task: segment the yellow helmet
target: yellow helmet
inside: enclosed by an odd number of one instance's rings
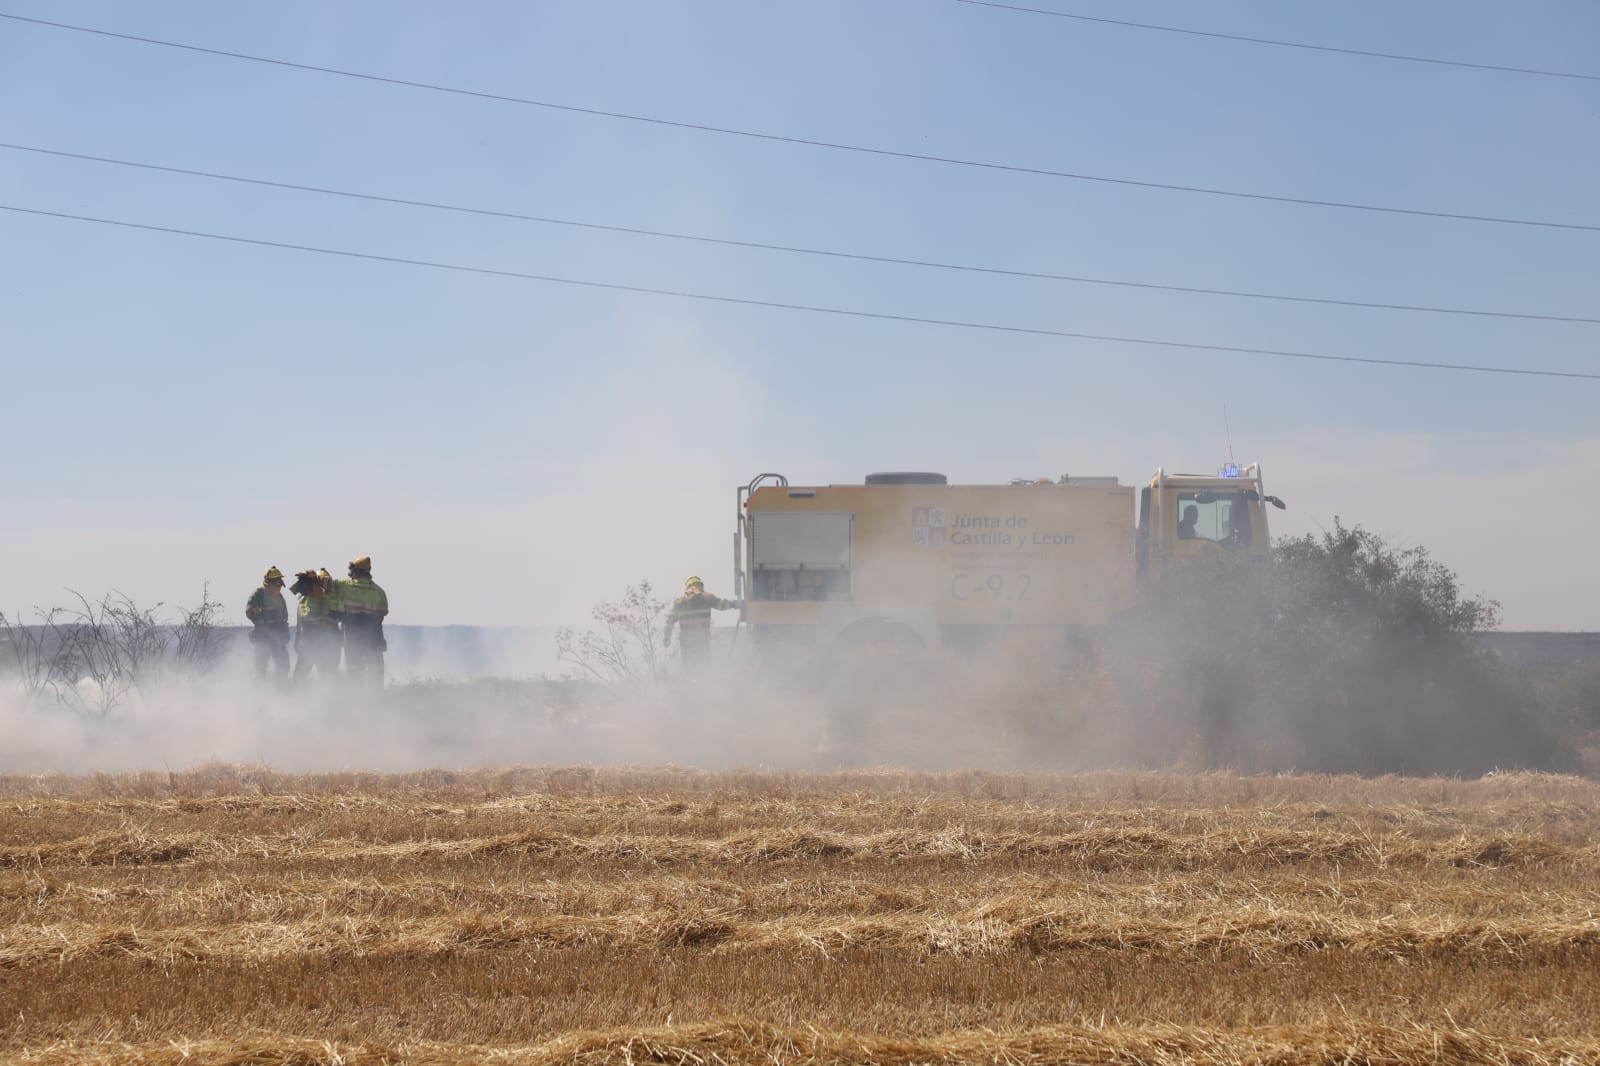
[[[372,562],[370,556],[363,556],[353,559],[349,564],[350,569],[371,571],[372,567]]]
[[[271,566],[265,573],[263,577],[264,582],[273,580],[282,581],[284,576],[280,569],[275,566]]]
[[[685,582],[685,589],[698,586],[704,588],[704,583],[700,577],[696,576],[689,576]]]

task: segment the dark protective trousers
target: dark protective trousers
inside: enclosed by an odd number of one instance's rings
[[[346,622],[344,630],[344,657],[346,678],[355,684],[370,688],[382,688],[384,684],[384,658],[385,642],[380,628],[375,625]]]
[[[275,628],[266,626],[258,626],[251,633],[256,675],[263,678],[267,676],[269,664],[275,665],[279,680],[288,681],[290,666],[287,627],[280,631]]]
[[[297,657],[293,676],[296,683],[301,683],[309,680],[313,669],[322,680],[336,679],[339,673],[341,646],[341,637],[336,623],[316,623],[302,626],[297,645]]]
[[[679,640],[683,670],[685,674],[701,673],[707,669],[710,661],[711,639],[711,630],[709,625],[680,625]]]

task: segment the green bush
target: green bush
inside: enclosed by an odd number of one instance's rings
[[[1475,645],[1472,635],[1496,624],[1498,605],[1463,593],[1456,575],[1422,548],[1393,549],[1378,534],[1337,522],[1331,532],[1281,540],[1268,566],[1218,558],[1213,565],[1174,572],[1150,589],[1143,605],[1112,633],[1109,660],[1122,716],[1122,734],[1159,763],[1182,761],[1254,771],[1291,770],[1364,773],[1479,774],[1498,768],[1566,769],[1575,764],[1571,751],[1542,725],[1533,688]]]

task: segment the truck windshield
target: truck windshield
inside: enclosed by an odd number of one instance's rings
[[[1203,492],[1177,494],[1178,539],[1206,540],[1225,545],[1240,546],[1248,545],[1251,540],[1251,525],[1248,504],[1242,493],[1226,493]]]

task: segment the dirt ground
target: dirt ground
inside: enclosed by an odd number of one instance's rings
[[[1524,773],[1473,780],[1105,773],[1063,777],[885,771],[825,774],[569,768],[298,776],[218,765],[180,774],[0,777],[0,1060],[50,1063],[637,1062],[1600,1063],[1600,782]]]

